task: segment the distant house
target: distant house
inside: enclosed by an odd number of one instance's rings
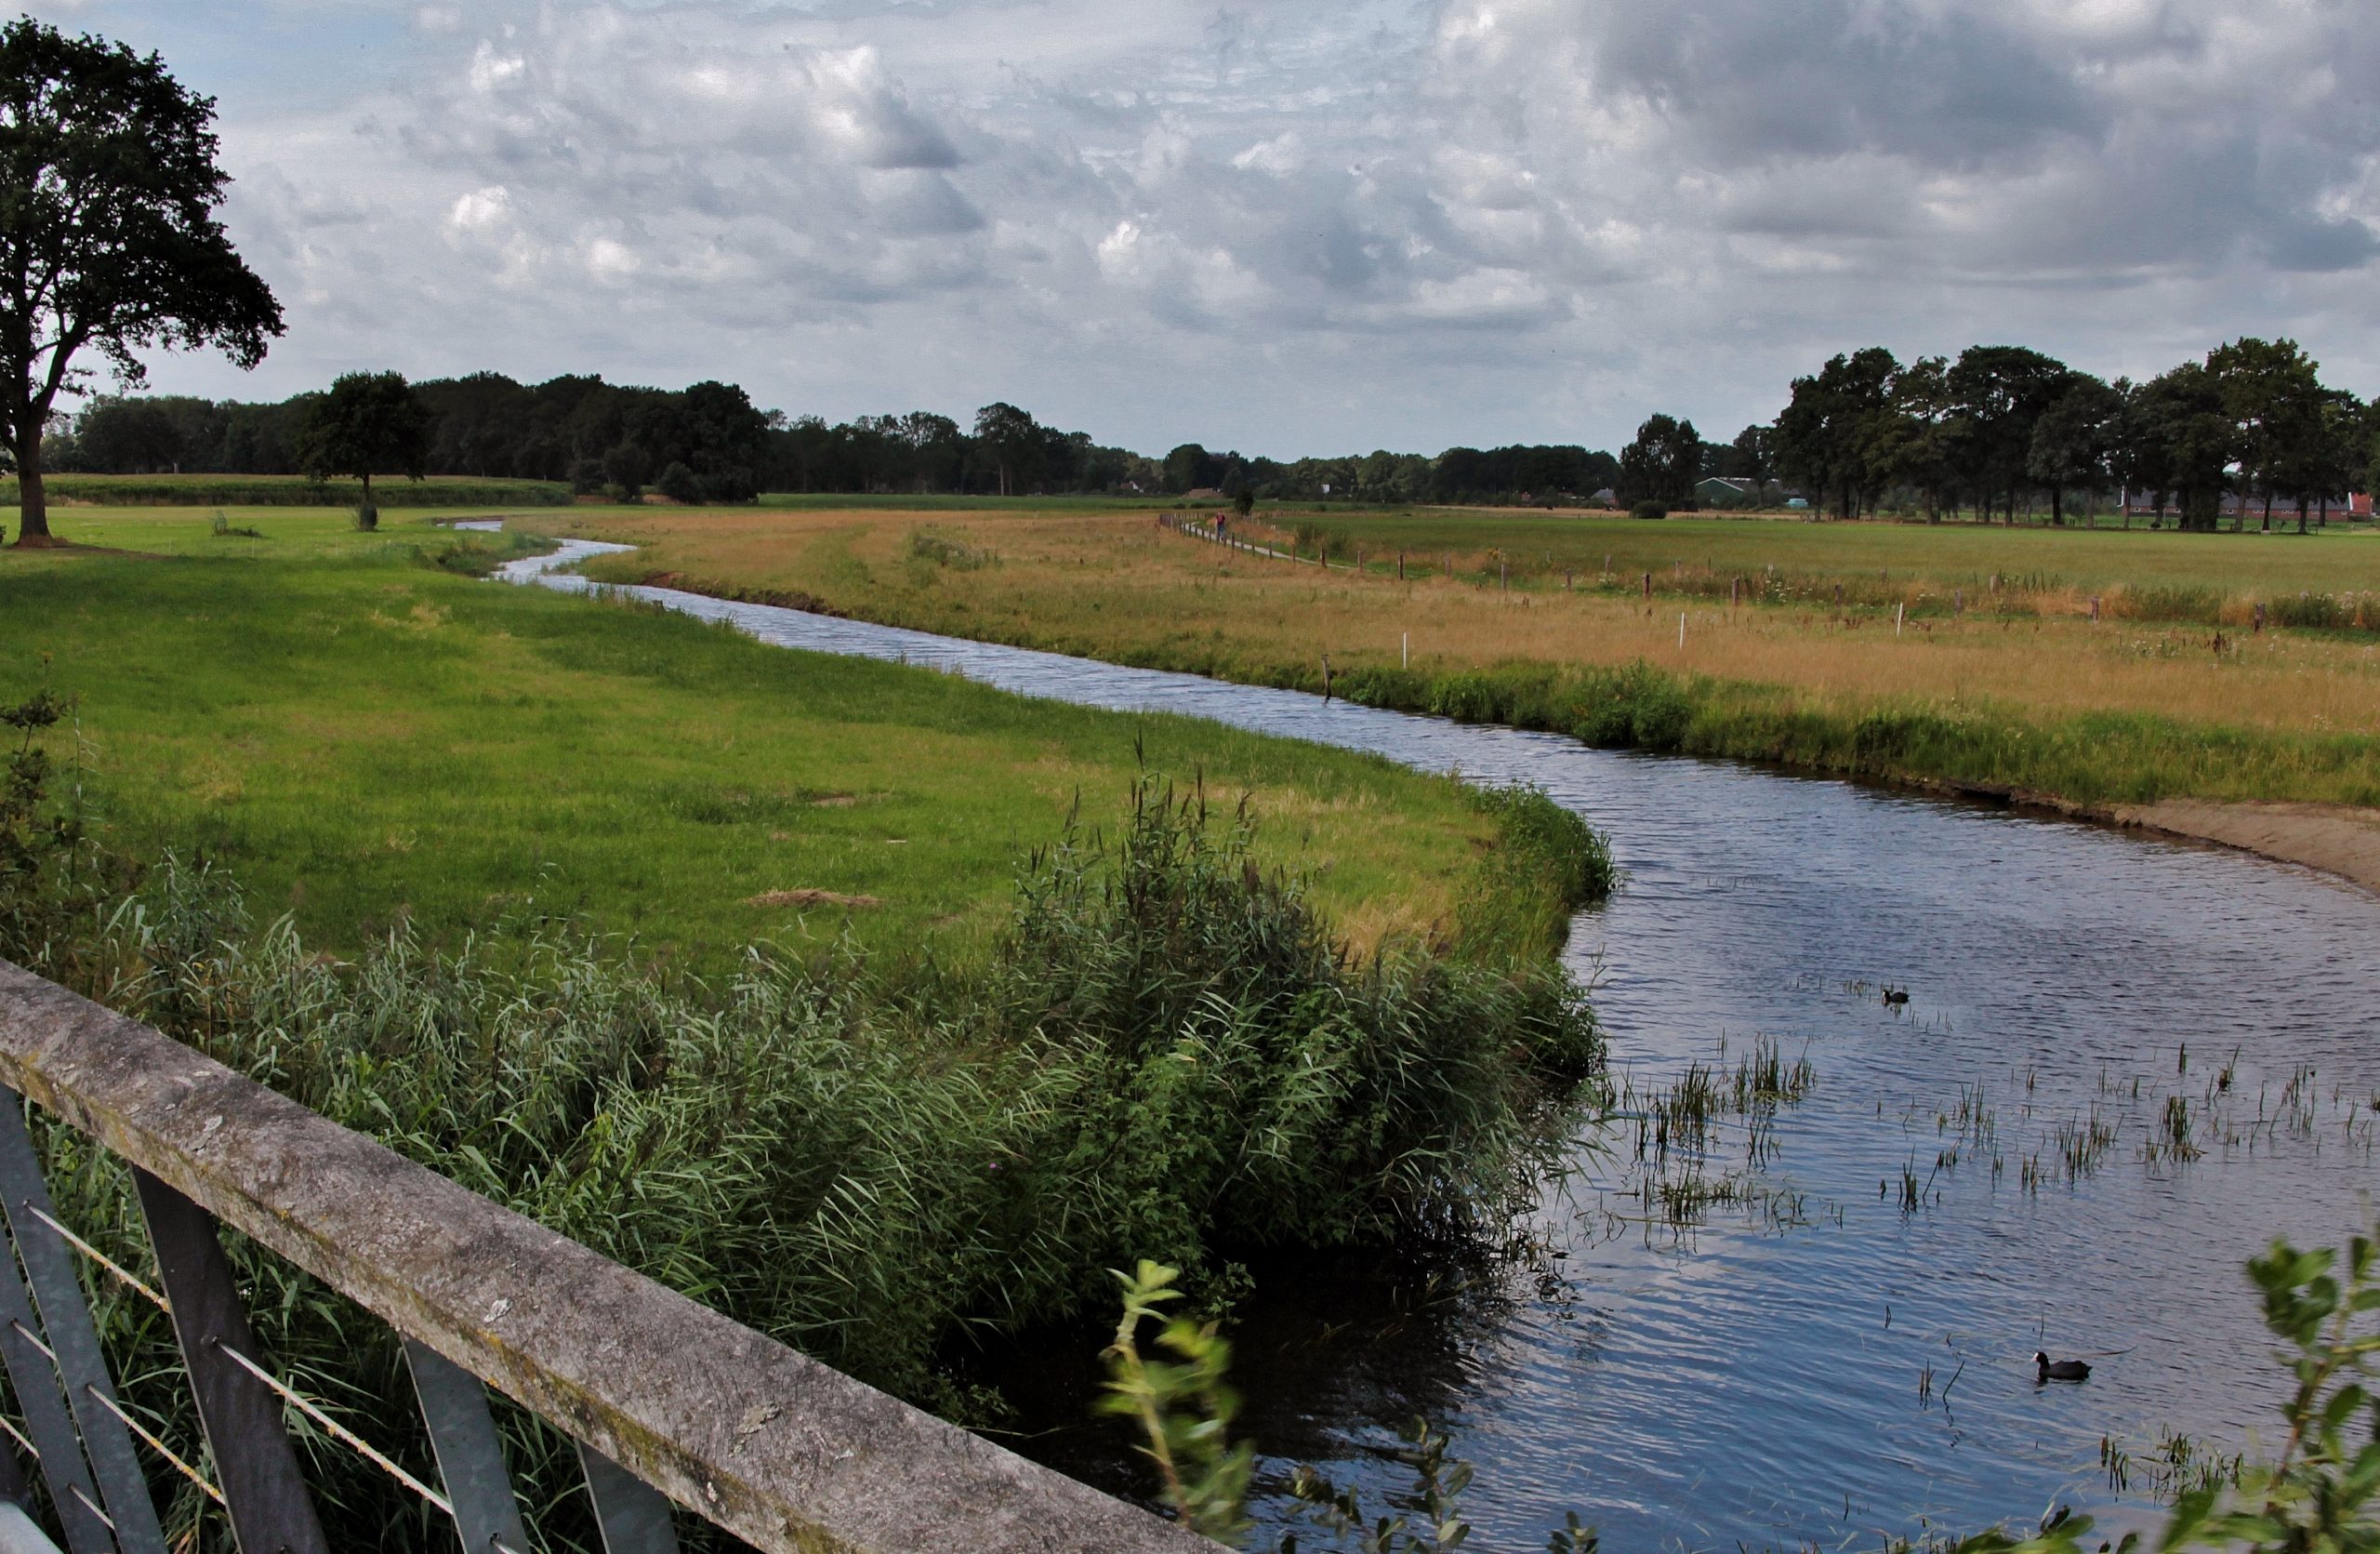
[[[1756,506],[1769,501],[1781,493],[1779,483],[1773,481],[1765,482],[1729,477],[1707,477],[1696,483],[1695,497],[1698,505],[1717,508]]]
[[[1618,494],[1612,487],[1607,486],[1595,491],[1591,498],[1593,502],[1607,508],[1618,506]]]

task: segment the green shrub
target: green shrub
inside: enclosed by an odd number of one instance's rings
[[[957,570],[976,570],[993,563],[997,558],[989,550],[971,545],[922,526],[911,533],[909,549],[912,556],[938,566]]]
[[[1500,721],[1504,717],[1505,699],[1499,683],[1488,674],[1474,671],[1440,676],[1431,684],[1427,705],[1429,712],[1466,723],[1488,723]]]
[[[1631,517],[1642,520],[1663,520],[1669,515],[1670,509],[1662,503],[1655,500],[1641,500],[1631,508]]]
[[[2348,625],[2353,614],[2351,606],[2343,607],[2341,600],[2335,594],[2302,592],[2293,598],[2285,597],[2272,601],[2268,608],[2273,624],[2287,627],[2320,629],[2333,629]]]
[[[2224,598],[2217,589],[2191,585],[2154,585],[2126,589],[2113,597],[2109,612],[2124,618],[2146,620],[2184,621],[2213,625],[2219,621]]]
[[[1605,748],[1637,748],[1654,750],[1673,750],[1683,748],[1695,708],[1685,685],[1674,676],[1640,659],[1617,669],[1591,667],[1579,675],[1570,731],[1583,742]]]
[[[1527,784],[1477,790],[1473,802],[1483,811],[1499,818],[1507,850],[1544,864],[1563,906],[1573,910],[1605,901],[1618,886],[1620,877],[1612,857],[1608,838],[1574,811],[1556,803],[1541,788]]]
[[[654,489],[671,501],[683,505],[701,505],[705,499],[705,492],[702,483],[692,468],[681,461],[674,461],[663,468],[654,482]]]

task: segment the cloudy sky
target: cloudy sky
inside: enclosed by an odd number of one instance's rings
[[[2152,373],[2237,333],[2294,335],[2359,392],[2380,391],[2380,6],[2373,0],[1041,0],[389,4],[366,0],[82,0],[33,12],[161,50],[184,81],[219,99],[233,236],[284,301],[290,332],[253,376],[199,357],[159,363],[157,387],[272,398],[363,365],[432,377],[490,367],[529,380],[570,370],[672,386],[707,376],[741,381],[762,405],[833,417],[924,406],[962,417],[998,397],[1101,439],[1157,452],[1183,439],[1276,456],[1534,440],[1617,445],[1653,409],[1685,413],[1717,437],[1776,412],[1788,379],[1834,352],[1879,341],[1908,356],[1984,340],[2035,345],[2104,375]]]

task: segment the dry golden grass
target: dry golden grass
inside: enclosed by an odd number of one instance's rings
[[[1918,618],[1897,631],[1889,615],[1875,609],[1841,615],[1819,605],[1748,605],[1549,586],[1542,578],[1509,591],[1466,580],[1409,581],[1224,552],[1157,527],[1151,515],[1073,516],[868,511],[580,513],[566,527],[645,547],[590,569],[615,581],[671,573],[685,587],[750,596],[808,594],[854,615],[932,631],[1262,679],[1329,656],[1334,671],[1397,663],[1406,638],[1414,670],[1431,672],[1525,661],[1567,666],[1646,661],[1679,671],[1786,687],[1812,707],[1841,712],[1878,704],[1992,707],[2051,717],[2096,712],[2145,712],[2188,724],[2304,733],[2380,732],[2380,644],[2359,634],[2221,629],[2187,626],[2109,618],[2093,624],[2079,594],[2059,613]],[[920,528],[991,551],[998,562],[973,570],[950,569],[911,553]]]

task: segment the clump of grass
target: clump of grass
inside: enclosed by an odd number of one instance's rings
[[[909,545],[911,556],[939,567],[961,571],[974,571],[997,563],[998,555],[987,548],[972,545],[929,527],[921,527],[911,532]]]
[[[1521,963],[1544,957],[1565,943],[1573,913],[1606,901],[1622,880],[1606,834],[1532,784],[1472,790],[1473,805],[1497,820],[1502,842],[1494,872],[1477,874],[1459,904],[1456,941],[1468,957]]]

